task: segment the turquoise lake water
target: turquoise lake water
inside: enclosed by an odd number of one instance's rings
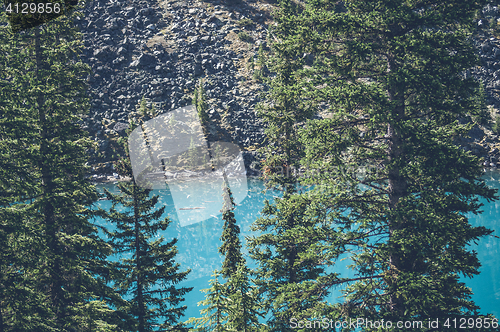
[[[205,298],[201,290],[209,287],[212,271],[220,268],[222,259],[218,252],[223,222],[221,216],[222,198],[219,184],[213,190],[208,183],[184,183],[172,184],[168,190],[155,189],[153,193],[161,196],[158,206],[166,205],[166,214],[171,218],[172,223],[162,236],[167,240],[178,238],[178,253],[176,260],[181,266],[181,270],[192,269],[187,279],[178,286],[194,287],[187,295],[184,303],[187,307],[184,318],[200,316],[198,302]],[[500,239],[493,236],[489,236],[481,239],[477,245],[473,244],[470,248],[477,251],[482,265],[479,275],[471,279],[463,279],[474,293],[473,299],[481,308],[481,313],[491,313],[500,318]],[[280,193],[268,191],[262,194],[263,182],[256,179],[234,179],[230,182],[237,204],[235,215],[241,230],[241,237],[243,244],[245,235],[251,235],[250,227],[252,223],[260,214],[265,199],[271,200]],[[484,202],[483,213],[476,216],[470,215],[470,222],[476,226],[482,225],[496,231],[492,234],[500,237],[500,201],[490,203]],[[491,188],[500,189],[500,171],[486,171],[484,177]],[[345,276],[354,274],[345,267],[348,263],[344,262],[343,267],[337,265],[336,269],[342,269]],[[99,206],[106,209],[112,204],[108,201],[99,201]],[[117,191],[113,184],[99,185],[113,192]],[[340,294],[337,290],[330,297],[334,302]],[[251,260],[245,250],[246,261]],[[106,225],[104,221],[98,220],[99,224]]]

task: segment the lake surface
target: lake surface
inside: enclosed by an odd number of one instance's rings
[[[181,266],[181,270],[192,269],[186,281],[182,282],[179,286],[194,287],[187,295],[184,303],[187,307],[184,318],[200,316],[198,302],[205,298],[201,290],[209,287],[212,271],[221,267],[222,259],[218,252],[223,224],[220,210],[222,206],[222,191],[220,185],[212,186],[206,183],[192,181],[173,185],[168,189],[155,189],[153,193],[161,196],[158,206],[166,205],[166,214],[171,218],[172,222],[168,229],[162,235],[167,240],[178,238],[178,253],[176,260]],[[477,251],[482,265],[480,269],[481,274],[471,279],[462,278],[474,293],[473,299],[481,308],[481,313],[491,313],[500,318],[500,239],[493,236],[489,236],[481,239],[477,245],[473,244],[470,248]],[[245,235],[251,235],[250,227],[253,221],[258,217],[266,199],[271,200],[280,195],[279,192],[269,191],[262,193],[264,187],[261,180],[249,178],[231,179],[230,184],[237,202],[235,215],[241,230],[241,239],[243,244]],[[494,230],[493,235],[500,236],[500,201],[489,203],[484,200],[483,213],[470,216],[470,223],[475,226],[481,225]],[[500,171],[486,171],[484,177],[489,187],[500,189]],[[114,184],[99,185],[100,190],[104,187],[113,192],[118,192]],[[98,205],[106,210],[111,206],[110,201],[99,201]],[[331,294],[331,300],[335,301],[341,293],[336,291]],[[107,225],[105,221],[98,219],[97,223],[112,228],[112,225]],[[251,267],[253,265],[244,248],[244,254]],[[353,275],[353,271],[346,269],[342,272],[346,275]],[[338,265],[335,269],[343,269]],[[343,266],[348,264],[345,260]]]

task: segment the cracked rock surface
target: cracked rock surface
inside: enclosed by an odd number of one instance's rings
[[[267,49],[266,37],[267,27],[272,23],[271,12],[275,4],[257,0],[231,1],[166,0],[162,1],[129,0],[123,2],[103,0],[95,0],[87,3],[78,24],[83,35],[85,48],[81,59],[92,67],[92,74],[88,79],[90,86],[91,111],[84,124],[100,148],[90,157],[96,173],[110,173],[113,154],[111,141],[116,137],[125,135],[129,116],[136,108],[143,96],[153,105],[159,114],[190,104],[195,86],[202,78],[208,101],[210,123],[209,127],[210,139],[234,142],[244,151],[245,166],[250,175],[259,173],[254,150],[264,142],[263,125],[256,115],[255,106],[260,100],[258,94],[266,88],[253,78],[249,63],[257,57],[259,46]],[[489,3],[479,15],[473,43],[482,64],[468,73],[483,82],[489,114],[494,118],[500,115],[500,24],[500,7]],[[482,158],[482,165],[489,167],[500,167],[500,139],[492,130],[493,120],[474,126],[469,137],[459,142],[464,148]]]
[[[130,115],[144,96],[159,114],[190,104],[195,86],[202,78],[208,100],[212,139],[219,139],[236,143],[242,148],[247,166],[256,158],[252,150],[263,142],[263,127],[254,110],[263,86],[249,77],[249,73],[245,66],[248,60],[256,56],[259,46],[266,47],[265,35],[266,27],[270,20],[271,4],[255,2],[243,2],[233,5],[218,2],[180,1],[155,2],[140,0],[130,0],[126,2],[95,0],[88,3],[78,24],[83,35],[85,48],[81,59],[92,67],[92,74],[88,79],[90,87],[91,111],[84,125],[100,146],[92,157],[91,162],[103,166],[97,168],[97,172],[110,172],[112,153],[110,140],[125,133]],[[248,41],[241,40],[237,34],[244,31],[249,37]]]

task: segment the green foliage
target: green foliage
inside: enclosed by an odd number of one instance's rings
[[[299,5],[292,1],[283,0],[277,13],[269,68],[274,75],[267,101],[259,113],[267,125],[268,148],[264,149],[269,184],[285,186],[285,196],[263,210],[264,218],[255,223],[256,229],[267,233],[252,240],[252,253],[259,263],[259,286],[266,291],[266,307],[273,314],[269,324],[276,331],[284,331],[291,313],[307,313],[308,317],[359,318],[390,321],[478,315],[470,291],[458,277],[476,275],[480,265],[475,252],[469,250],[467,245],[492,232],[482,227],[471,227],[466,216],[480,210],[479,196],[488,200],[497,199],[494,190],[490,190],[480,178],[481,170],[476,159],[453,144],[453,137],[467,132],[467,125],[461,125],[455,120],[479,109],[477,83],[462,74],[477,63],[470,42],[473,15],[486,1],[449,1],[428,6],[425,1],[347,1],[341,9],[336,1],[308,1]],[[300,184],[313,186],[306,192],[294,192],[292,179],[275,171],[284,164],[302,167],[305,171]],[[355,278],[325,273],[323,267],[339,263],[340,254],[351,257]],[[334,286],[343,288],[347,301],[330,306],[324,303],[321,296]],[[303,54],[311,54],[315,61],[311,66],[305,66]],[[301,280],[292,274],[304,272],[313,278]],[[320,111],[328,116],[312,120],[312,114]],[[302,260],[309,263],[304,270],[295,270]],[[319,296],[314,303],[306,302],[312,295]]]
[[[155,210],[159,198],[158,194],[150,197],[151,190],[139,187],[133,177],[131,182],[123,182],[118,184],[119,194],[113,194],[105,189],[105,194],[112,202],[112,208],[108,211],[100,210],[99,214],[116,225],[116,231],[107,233],[115,253],[122,257],[116,267],[113,278],[114,286],[122,296],[132,297],[128,302],[119,306],[118,310],[131,329],[141,332],[156,330],[156,326],[162,329],[186,330],[179,320],[187,306],[178,306],[184,299],[184,295],[193,288],[175,288],[176,284],[185,279],[189,271],[179,272],[179,264],[175,262],[177,238],[165,243],[164,239],[158,232],[166,230],[171,222],[168,218],[160,219],[165,210],[164,206]],[[120,163],[122,173],[131,176],[130,161],[128,157]]]
[[[114,314],[114,310],[110,308],[105,301],[101,300],[92,300],[88,302],[77,304],[78,310],[87,313],[87,316],[78,317],[78,325],[82,330],[86,331],[107,332],[116,331],[120,331],[120,330],[117,324],[112,324],[102,319],[108,315]]]
[[[236,222],[234,214],[234,208],[235,204],[231,192],[226,179],[223,184],[223,192],[224,202],[222,214],[222,218],[224,221],[223,231],[220,240],[223,242],[219,249],[220,254],[224,255],[224,260],[222,265],[221,274],[224,278],[229,278],[236,273],[238,266],[244,261],[241,252],[241,244],[239,238],[240,229]]]
[[[258,317],[262,317],[257,289],[250,279],[250,272],[241,253],[241,244],[239,238],[240,229],[236,224],[233,210],[235,206],[226,176],[224,174],[223,193],[224,200],[223,211],[224,224],[221,238],[222,244],[218,250],[224,257],[221,271],[214,271],[214,278],[210,282],[211,287],[202,291],[206,293],[206,298],[197,305],[207,306],[199,312],[204,316],[200,318],[190,318],[186,323],[195,325],[194,331],[240,331],[244,332],[257,331],[264,331],[264,325],[259,322]],[[226,279],[225,283],[219,282],[219,277]]]
[[[143,123],[155,117],[157,112],[154,106],[148,107],[146,98],[143,96],[138,106],[137,113],[139,117]]]
[[[500,116],[496,115],[493,119],[492,130],[494,134],[499,135],[500,135]]]
[[[236,331],[249,332],[258,331],[262,332],[267,331],[266,326],[258,321],[258,317],[262,317],[261,311],[259,305],[259,299],[257,288],[251,285],[250,277],[250,271],[243,262],[239,264],[234,274],[224,283],[220,283],[221,273],[216,270],[213,275],[214,279],[210,280],[210,288],[202,290],[206,295],[205,299],[197,304],[206,307],[199,311],[203,316],[199,318],[190,318],[185,324],[194,324],[193,332],[218,331],[223,332]]]
[[[255,331],[265,331],[266,329],[264,324],[259,323],[259,317],[263,316],[261,312],[259,295],[257,287],[252,284],[250,278],[250,271],[246,266],[244,260],[238,264],[234,273],[229,278],[226,284],[226,291],[228,303],[228,315],[226,327],[230,331],[254,332]]]
[[[254,57],[250,57],[247,62],[247,69],[250,70],[254,70],[255,66],[255,64]]]
[[[250,26],[254,24],[253,20],[249,18],[244,18],[242,19],[241,19],[237,21],[238,25],[243,26],[241,27],[246,27]]]
[[[267,202],[262,212],[263,216],[255,221],[252,227],[252,231],[263,235],[248,237],[251,257],[258,262],[258,267],[255,282],[258,287],[267,314],[271,314],[268,323],[272,331],[292,331],[289,320],[293,318],[300,320],[323,315],[331,317],[328,313],[332,306],[325,301],[329,293],[328,287],[333,285],[336,279],[336,273],[327,273],[326,268],[334,264],[334,260],[343,252],[331,245],[340,234],[332,229],[324,209],[313,204],[313,200],[304,194],[293,193],[286,191],[283,198],[277,199],[275,205]]]
[[[105,277],[109,272],[105,259],[112,249],[99,238],[96,228],[91,223],[92,212],[89,208],[97,199],[97,192],[85,177],[88,171],[86,153],[93,145],[79,124],[88,109],[85,78],[89,73],[89,68],[78,61],[78,54],[82,46],[81,37],[72,25],[74,17],[62,17],[42,27],[37,27],[20,34],[12,34],[5,25],[0,28],[2,65],[0,77],[1,111],[0,154],[8,159],[2,159],[0,184],[3,192],[0,204],[0,237],[2,244],[0,266],[0,328],[4,331],[66,331],[72,328],[81,330],[83,320],[88,324],[106,324],[112,328],[116,317],[105,306],[95,307],[100,317],[98,323],[80,303],[87,303],[96,298],[110,299],[116,295],[105,283]],[[5,23],[5,16],[2,12],[1,20]]]
[[[252,76],[253,80],[260,82],[264,82],[268,73],[267,63],[268,61],[267,55],[263,48],[262,43],[259,47],[258,54],[254,61],[254,57],[250,58],[248,62],[247,69],[252,70]]]
[[[263,73],[262,69],[255,69],[252,74],[253,81],[254,80],[260,82],[263,80]]]
[[[246,31],[242,31],[237,34],[238,38],[242,41],[250,43],[254,40],[253,39]]]
[[[476,91],[476,95],[474,99],[474,108],[470,110],[470,114],[473,115],[474,121],[480,124],[485,125],[489,124],[491,120],[491,115],[485,101],[485,95],[483,83],[479,83]]]
[[[143,96],[140,101],[136,106],[136,111],[130,113],[128,121],[130,126],[125,131],[125,135],[114,139],[110,140],[110,147],[114,153],[112,156],[113,163],[118,173],[123,176],[132,176],[131,168],[127,158],[126,157],[127,154],[126,149],[129,134],[137,127],[145,125],[144,123],[156,117],[157,113],[154,104],[148,105],[147,99]],[[157,132],[153,127],[148,129],[157,134]],[[175,121],[172,116],[171,122]],[[155,144],[152,142],[147,142],[150,144]]]
[[[335,279],[333,275],[327,274],[325,268],[329,265],[333,265],[333,259],[339,255],[338,249],[329,252],[328,241],[335,237],[335,231],[329,228],[329,222],[323,210],[311,204],[311,200],[299,194],[297,186],[298,174],[294,170],[301,168],[300,161],[303,156],[304,145],[299,139],[299,128],[314,115],[314,100],[310,99],[298,72],[303,66],[302,54],[299,46],[290,43],[284,48],[279,41],[290,37],[296,29],[296,25],[285,18],[294,13],[294,8],[283,3],[275,17],[280,24],[271,30],[275,41],[271,46],[271,53],[265,54],[262,45],[259,49],[258,64],[260,70],[257,75],[269,70],[269,90],[265,95],[266,103],[259,105],[258,113],[266,125],[265,131],[268,144],[259,150],[265,157],[262,163],[267,186],[285,189],[283,197],[271,205],[268,201],[262,212],[263,217],[254,222],[252,230],[261,235],[248,238],[248,244],[251,256],[258,264],[255,281],[262,296],[264,313],[269,316],[268,324],[271,331],[291,331],[290,321],[292,317],[299,319],[313,317],[328,313],[329,305],[324,301],[329,292],[324,283]]]
[[[293,172],[301,167],[299,163],[304,150],[298,138],[298,128],[303,125],[306,120],[312,118],[314,114],[314,100],[308,97],[307,92],[304,88],[304,83],[300,78],[298,71],[304,65],[300,47],[289,43],[286,48],[278,41],[282,38],[288,38],[297,28],[293,22],[285,20],[294,13],[295,9],[284,2],[278,10],[275,19],[280,24],[272,29],[272,35],[277,38],[272,45],[270,54],[266,54],[261,44],[258,53],[257,63],[260,68],[260,72],[254,73],[257,79],[261,79],[265,72],[270,71],[269,77],[266,81],[270,88],[263,96],[266,102],[259,105],[257,109],[258,114],[266,125],[265,132],[268,143],[258,150],[264,156],[263,169],[268,187],[286,188],[294,185],[297,180]]]
[[[43,261],[38,254],[39,250],[43,248],[32,243],[32,239],[39,239],[35,227],[30,227],[25,223],[19,223],[26,210],[17,206],[11,209],[3,205],[0,209],[0,241],[2,245],[0,249],[0,299],[0,328],[4,331],[52,331],[54,327],[52,307],[47,305],[50,300],[49,295],[37,289],[36,279],[33,274],[33,264]]]
[[[266,63],[267,65],[268,59],[268,54],[264,49],[263,44],[260,44],[259,47],[257,55],[257,59],[256,64],[263,70],[267,70]]]
[[[207,294],[205,300],[199,302],[198,305],[206,306],[200,312],[203,316],[200,318],[190,318],[185,324],[194,324],[195,328],[193,331],[200,332],[210,331],[219,332],[223,332],[228,331],[225,326],[227,322],[228,302],[225,286],[219,282],[220,273],[216,270],[213,275],[214,279],[210,280],[210,288],[202,290],[203,292]]]
[[[207,112],[208,108],[208,105],[206,101],[206,94],[203,85],[203,81],[204,80],[200,79],[197,86],[194,91],[193,96],[192,104],[195,106],[199,117],[202,124],[204,126],[208,123],[209,119]]]
[[[32,124],[28,121],[18,121],[29,117],[27,110],[16,106],[17,90],[12,81],[12,73],[8,67],[13,59],[8,56],[14,35],[4,25],[0,30],[0,58],[4,59],[0,64],[0,215],[0,330],[9,331],[31,331],[35,330],[48,331],[53,323],[50,319],[52,315],[51,308],[45,305],[49,297],[36,289],[36,280],[30,275],[22,272],[38,260],[37,251],[41,248],[29,243],[31,238],[38,238],[39,229],[21,221],[27,212],[25,206],[20,206],[14,203],[37,192],[28,168],[31,164],[29,151],[25,148],[30,147],[29,138],[33,131]],[[4,11],[0,15],[2,22],[6,20]]]

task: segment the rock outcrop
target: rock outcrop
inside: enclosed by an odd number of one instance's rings
[[[265,87],[252,77],[250,65],[257,56],[259,46],[266,48],[266,30],[271,21],[272,4],[261,1],[249,0],[234,2],[188,0],[184,1],[168,0],[161,2],[140,0],[116,1],[95,0],[89,2],[83,10],[83,16],[78,23],[84,37],[85,48],[82,59],[91,66],[93,73],[88,79],[90,86],[91,109],[85,125],[98,144],[98,151],[94,151],[91,161],[95,166],[95,172],[113,172],[110,162],[113,158],[112,143],[113,139],[125,133],[129,117],[143,97],[153,104],[159,114],[190,104],[193,92],[198,80],[203,79],[209,106],[210,134],[238,144],[245,151],[244,158],[248,174],[256,174],[258,165],[254,150],[263,142],[263,125],[256,115],[255,107],[259,100],[259,94]],[[485,92],[490,114],[497,115],[500,107],[500,41],[495,34],[500,17],[499,7],[487,5],[477,23],[478,29],[474,37],[474,43],[483,65],[468,73],[484,82]],[[495,167],[500,160],[500,145],[498,136],[491,131],[491,122],[487,121],[471,130],[471,138],[460,141],[464,148],[483,158],[484,165]]]
[[[243,2],[230,6],[218,2],[174,1],[159,3],[153,1],[133,0],[126,2],[95,0],[88,3],[83,12],[84,16],[78,23],[84,38],[85,49],[82,59],[91,66],[93,73],[88,79],[90,85],[91,111],[84,125],[100,146],[91,161],[105,167],[96,167],[95,172],[108,172],[112,170],[109,163],[113,154],[110,142],[116,136],[123,135],[128,125],[128,118],[143,97],[153,104],[159,114],[190,104],[195,86],[199,79],[203,79],[209,107],[208,112],[211,122],[211,133],[238,144],[245,151],[245,161],[248,167],[255,159],[253,149],[263,142],[263,127],[255,113],[255,106],[259,101],[259,94],[263,87],[249,77],[247,65],[257,54],[259,46],[266,46],[265,36],[266,26],[270,19],[270,5],[265,3]],[[246,38],[241,37],[242,31]]]

